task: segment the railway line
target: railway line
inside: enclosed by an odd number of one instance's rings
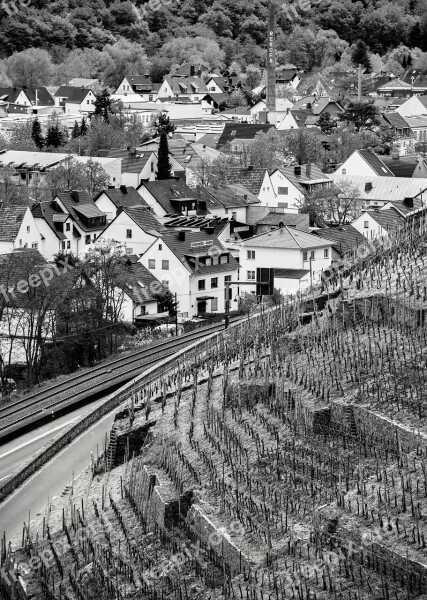
[[[0,441],[15,432],[39,420],[44,419],[77,403],[92,397],[107,390],[125,383],[140,373],[142,368],[148,368],[189,345],[213,333],[221,331],[224,327],[222,322],[151,346],[142,349],[129,356],[118,358],[71,377],[64,381],[50,386],[42,390],[33,393],[0,408]]]

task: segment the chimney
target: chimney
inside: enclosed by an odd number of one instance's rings
[[[409,208],[413,208],[414,206],[414,202],[412,197],[406,197],[403,202],[404,206],[408,207]]]
[[[214,233],[214,227],[207,227],[206,226],[205,231],[208,235],[213,235]]]
[[[248,165],[247,170],[249,172],[253,171],[254,167],[253,165]]]
[[[120,185],[120,190],[123,194],[127,194],[128,193],[127,186],[125,185]]]
[[[186,232],[182,230],[181,229],[178,233],[179,240],[181,241],[185,241],[186,237]]]
[[[190,68],[190,76],[193,77],[195,76],[195,69],[194,65],[191,65]]]
[[[300,165],[294,167],[294,174],[297,176],[301,176],[301,171],[302,169]]]
[[[365,192],[368,192],[372,191],[373,187],[373,186],[372,182],[367,182],[365,185]]]
[[[74,189],[71,193],[71,198],[74,202],[78,203],[79,201],[79,192],[75,190]]]
[[[306,166],[306,176],[309,178],[311,178],[311,163],[307,163]]]
[[[129,150],[129,155],[131,156],[135,156],[136,154],[136,147],[130,147]]]

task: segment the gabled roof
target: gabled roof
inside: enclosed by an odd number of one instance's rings
[[[425,115],[406,117],[404,117],[405,121],[406,121],[410,128],[418,128],[427,127],[427,114]]]
[[[246,247],[272,248],[281,249],[308,249],[329,247],[333,244],[329,241],[323,240],[316,236],[287,226],[257,235],[241,243],[241,246]]]
[[[84,78],[74,78],[69,81],[69,85],[73,87],[90,88],[91,88],[98,83],[98,79]]]
[[[162,225],[148,208],[141,206],[136,206],[132,207],[127,207],[120,210],[120,213],[123,212],[127,214],[140,228],[147,232],[159,232],[163,230],[163,226]]]
[[[176,76],[187,77],[191,77],[199,73],[208,72],[209,70],[209,66],[203,63],[193,63],[189,62],[182,65],[173,72],[172,77]]]
[[[5,100],[11,103],[16,103],[16,101],[21,92],[24,91],[25,94],[27,92],[21,88],[5,87],[1,87],[0,90],[0,99],[1,99]]]
[[[366,212],[384,229],[388,231],[395,231],[404,225],[404,218],[394,210],[390,209],[389,210],[371,211]]]
[[[41,269],[48,266],[47,262],[37,249],[21,248],[10,253],[0,255],[0,284],[6,288],[10,289],[17,285],[22,280],[28,280],[31,274],[35,274],[39,273]],[[27,305],[29,300],[27,294],[16,294],[14,298],[10,293],[9,298],[11,303],[22,307]],[[52,266],[52,274],[54,278],[58,276]],[[30,294],[37,294],[37,287]]]
[[[47,224],[55,235],[59,240],[65,240],[67,239],[65,235],[62,230],[60,222],[54,219],[58,214],[50,200],[45,202],[41,202],[34,205],[31,210],[34,218],[37,219],[43,219]]]
[[[223,131],[218,141],[217,147],[220,148],[223,146],[236,140],[253,140],[258,133],[267,133],[270,129],[274,128],[274,124],[257,124],[235,123],[225,123]]]
[[[290,68],[289,69],[285,68],[280,68],[276,73],[276,80],[291,81],[298,75],[296,69]]]
[[[0,241],[5,242],[13,242],[15,241],[27,209],[27,205],[7,205],[3,204],[0,208]]]
[[[294,185],[302,192],[306,192],[306,185],[315,182],[326,182],[330,181],[330,177],[322,172],[315,164],[310,165],[300,165],[301,174],[296,174],[295,172],[296,166],[282,167],[274,169],[270,172],[270,177],[274,172],[278,171],[289,181]]]
[[[221,111],[220,115],[221,114],[226,115],[228,114],[233,115],[242,115],[247,116],[251,115],[250,110],[247,106],[240,106],[229,109],[224,110],[226,111]]]
[[[55,104],[54,98],[50,92],[48,91],[46,87],[39,87],[35,88],[26,88],[25,92],[31,103],[35,105],[36,103],[36,95],[37,97],[37,104],[43,106],[54,106]]]
[[[343,254],[351,251],[358,246],[366,244],[366,238],[356,229],[351,225],[345,225],[338,227],[332,227],[324,229],[320,229],[313,231],[313,234],[325,239],[332,241],[334,246],[334,249],[342,255]]]
[[[195,274],[205,274],[207,275],[217,273],[235,271],[239,269],[239,264],[225,247],[221,243],[216,236],[203,231],[185,233],[185,240],[181,240],[178,231],[168,231],[162,235],[162,240],[189,271]],[[229,256],[229,263],[206,266],[197,263],[197,257],[207,255],[210,246],[214,246],[222,254]],[[195,243],[197,247],[191,247]],[[207,244],[203,246],[200,244]]]
[[[415,199],[413,205],[414,203],[414,207],[410,207],[406,205],[402,202],[391,201],[387,203],[384,207],[380,209],[382,211],[391,208],[397,212],[401,215],[405,217],[411,213],[412,213],[423,208],[423,201]]]
[[[262,185],[266,172],[267,172],[265,168],[253,168],[249,167],[245,168],[237,168],[231,167],[224,175],[224,179],[225,183],[239,184],[246,189],[253,195],[258,196],[261,190]]]
[[[202,188],[212,197],[211,203],[227,208],[232,208],[245,207],[256,204],[260,204],[260,201],[257,196],[251,193],[241,185],[237,184],[226,184],[217,187],[211,186]],[[210,204],[208,199],[207,206],[209,208]]]
[[[279,227],[279,226],[296,228],[301,231],[309,232],[309,214],[293,213],[287,213],[271,211],[265,216],[257,222],[256,226],[260,226],[264,225],[274,227]]]
[[[409,68],[401,78],[401,80],[410,85],[416,88],[423,87],[427,88],[427,70],[423,70],[411,68]]]
[[[60,98],[65,98],[65,101],[71,103],[76,103],[81,104],[91,90],[87,88],[81,88],[70,86],[62,86],[55,92],[54,96]]]
[[[95,202],[104,194],[110,199],[117,208],[121,207],[126,208],[138,206],[142,206],[148,208],[148,205],[133,186],[121,186],[120,188],[106,189],[100,192],[94,199]]]
[[[330,177],[338,187],[342,183],[349,183],[355,186],[359,189],[359,195],[362,200],[390,202],[388,201],[402,201],[406,198],[414,198],[427,189],[427,179],[422,178],[390,177],[343,175],[334,172]]]
[[[393,176],[393,174],[390,170],[375,153],[370,151],[366,149],[362,149],[354,151],[359,154],[364,160],[375,172],[378,176],[387,177]]]
[[[73,219],[79,226],[82,230],[86,231],[99,230],[101,225],[88,226],[82,221],[81,216],[88,218],[106,217],[105,213],[102,212],[94,202],[89,194],[85,191],[69,191],[65,192],[60,192],[54,197],[59,199]],[[54,209],[55,210],[55,199],[51,204]],[[78,194],[78,203],[75,199]]]
[[[198,143],[204,145],[211,147],[212,149],[216,149],[218,145],[218,143],[221,137],[222,133],[210,133],[204,135],[199,139]]]
[[[135,255],[129,255],[122,258],[123,265],[116,280],[119,287],[137,304],[141,304],[155,300],[153,293],[154,288],[160,294],[167,291],[152,273],[143,265],[138,261],[139,257]]]
[[[397,129],[410,129],[410,127],[407,122],[399,113],[395,112],[396,113],[386,113],[382,115],[385,120],[386,121],[393,127]]]
[[[174,215],[181,215],[178,201],[192,200],[196,201],[202,199],[203,189],[197,191],[191,188],[181,179],[169,179],[165,180],[160,180],[144,182],[137,188],[145,187],[156,200],[167,214]],[[197,214],[207,214],[209,211],[202,208],[198,205],[197,210]]]
[[[382,159],[383,161],[392,172],[395,177],[401,177],[412,178],[417,167],[419,163],[418,157],[414,156],[402,156],[396,159],[391,156],[384,156]],[[424,159],[420,159],[424,161],[425,168],[427,169],[427,163]]]
[[[381,92],[385,90],[394,89],[398,89],[407,90],[412,86],[406,82],[399,79],[392,79],[392,80],[388,82],[383,84],[382,86],[378,88],[378,92]]]
[[[174,94],[182,95],[197,94],[204,94],[208,93],[208,89],[203,79],[198,77],[182,78],[176,78],[166,77],[163,82],[167,82],[171,89]]]
[[[132,151],[128,149],[119,149],[105,150],[101,149],[98,153],[100,157],[121,158],[121,173],[139,173],[143,170],[154,151],[150,150],[146,151],[138,149],[133,154]]]

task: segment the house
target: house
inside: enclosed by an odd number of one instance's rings
[[[88,248],[97,238],[107,225],[106,214],[100,210],[86,191],[74,191],[58,193],[52,201],[38,203],[32,207],[32,213],[41,236],[41,240],[39,250],[47,260],[51,260],[59,252],[65,252],[72,253],[77,256],[86,252]]]
[[[139,256],[143,254],[159,235],[163,228],[161,224],[151,212],[149,209],[143,206],[136,206],[132,207],[119,208],[115,217],[105,228],[96,240],[113,240],[121,244],[125,249],[125,253],[131,255],[135,254]]]
[[[203,63],[193,63],[189,62],[183,64],[171,73],[171,78],[181,79],[202,78],[206,77],[209,74],[210,70],[209,66]]]
[[[298,72],[294,69],[290,69],[282,67],[276,73],[276,85],[287,85],[292,86],[296,90],[301,80]]]
[[[141,257],[140,262],[166,287],[173,293],[177,295],[179,315],[186,318],[207,313],[224,313],[226,297],[225,292],[225,282],[238,282],[239,265],[228,249],[225,248],[214,234],[214,228],[198,232],[174,231],[163,233]],[[231,285],[230,290],[230,300],[236,297],[237,285]]]
[[[277,123],[280,123],[289,111],[293,106],[293,102],[286,98],[276,98],[276,109]],[[264,117],[264,113],[268,112],[267,107],[266,101],[262,99],[249,109],[251,114],[257,122],[261,122]]]
[[[201,102],[202,100],[208,92],[205,82],[200,78],[176,78],[166,77],[160,87],[158,94],[158,98],[161,100],[181,100],[186,99],[191,102]]]
[[[86,78],[72,78],[68,83],[69,86],[73,87],[84,88],[88,88],[93,90],[99,85],[99,81],[98,79]]]
[[[151,102],[156,102],[161,84],[152,82],[151,78],[147,75],[143,76],[132,76],[126,75],[121,82],[115,91],[113,95],[122,96],[130,96],[133,94],[140,96],[144,101]]]
[[[390,201],[402,202],[407,198],[413,198],[415,203],[422,205],[426,203],[427,199],[427,179],[417,178],[368,176],[344,175],[337,173],[329,175],[338,188],[342,184],[349,184],[359,190],[359,197],[363,202],[365,207],[379,208]]]
[[[31,101],[24,89],[15,88],[11,87],[0,87],[0,100],[6,102],[10,104],[14,104],[22,106],[31,106]]]
[[[234,123],[225,123],[224,128],[217,144],[217,149],[222,150],[228,149],[232,152],[240,152],[248,143],[252,142],[258,133],[266,133],[275,126],[271,124],[256,124]]]
[[[427,139],[427,114],[425,115],[418,116],[404,117],[404,118],[410,128],[410,129],[416,140],[420,142],[425,142]]]
[[[391,209],[396,211],[398,214],[406,219],[408,219],[413,216],[422,211],[425,211],[426,201],[423,201],[419,198],[414,199],[409,197],[400,202],[392,201],[388,202],[382,206],[379,210],[387,210]]]
[[[242,186],[255,196],[259,196],[260,191],[262,186],[266,170],[265,168],[255,168],[251,165],[244,168],[234,167],[230,167],[224,175],[224,183],[237,184]]]
[[[323,239],[329,240],[333,242],[332,255],[332,259],[341,259],[346,254],[354,252],[357,247],[365,245],[366,239],[363,234],[351,225],[348,224],[337,227],[331,227],[314,230],[312,233]]]
[[[339,167],[334,175],[351,176],[393,177],[393,173],[377,155],[372,151],[365,149],[354,151],[348,159]]]
[[[218,94],[224,95],[225,99],[227,96],[227,94],[237,89],[241,80],[238,76],[223,77],[217,76],[212,76],[208,78],[206,83],[209,93]]]
[[[391,236],[403,228],[405,219],[394,210],[390,209],[389,210],[371,211],[366,211],[350,224],[367,239],[371,241],[375,239],[384,238]]]
[[[408,97],[412,94],[412,84],[402,80],[402,79],[397,78],[389,81],[380,86],[377,90],[377,92],[380,96],[387,97],[399,97],[403,98]]]
[[[408,117],[418,117],[427,115],[427,95],[417,96],[416,95],[407,99],[402,105],[397,108],[395,112],[405,119]]]
[[[419,69],[409,68],[401,78],[402,81],[406,83],[410,87],[410,91],[414,94],[418,95],[427,94],[427,69]]]
[[[290,227],[285,226],[253,237],[240,243],[240,274],[241,280],[247,283],[254,282],[254,287],[249,289],[252,293],[256,293],[257,270],[262,269],[274,269],[274,287],[286,294],[295,293],[320,282],[322,273],[330,266],[331,262],[333,242]]]
[[[242,123],[250,123],[254,122],[254,118],[248,106],[239,106],[231,109],[227,109],[221,112],[221,116],[228,117],[232,120]]]
[[[427,161],[422,155],[404,156],[400,156],[397,154],[393,154],[390,156],[385,156],[381,158],[384,163],[396,177],[419,178],[427,179]]]
[[[80,88],[69,86],[60,86],[54,95],[55,103],[56,106],[63,108],[65,114],[81,114],[82,116],[86,116],[95,112],[95,105],[96,97],[92,90],[88,88]]]
[[[134,187],[121,185],[120,188],[114,189],[109,188],[100,192],[94,199],[95,203],[101,211],[107,215],[107,222],[111,222],[116,216],[120,208],[124,208],[143,207],[147,208],[148,206],[141,196]]]
[[[228,218],[246,224],[247,222],[248,209],[253,205],[259,205],[260,202],[256,195],[252,194],[242,186],[238,184],[225,184],[221,185],[200,188],[206,193],[203,197],[206,199],[207,210],[215,216],[222,218]]]
[[[181,216],[204,215],[209,214],[206,198],[202,188],[198,190],[191,189],[182,179],[169,179],[144,182],[137,188],[138,192],[152,210],[153,214],[159,217]]]
[[[300,126],[304,126],[307,118],[308,114],[306,115],[303,124],[298,116],[301,111],[298,111],[295,113],[289,108],[286,113],[281,120],[277,125],[277,129],[280,131],[285,130],[299,129]]]
[[[317,97],[316,95],[312,95],[299,99],[301,100],[296,101],[292,109],[294,111],[305,110],[309,110],[313,116],[319,117],[324,114],[328,113],[332,116],[337,116],[345,111],[339,102],[333,100],[329,97]]]
[[[29,207],[25,205],[6,204],[2,203],[0,206],[0,254],[6,254],[20,248],[25,248],[38,249],[41,238],[36,223]]]
[[[121,307],[121,317],[123,321],[137,325],[141,325],[145,322],[167,317],[169,316],[167,312],[160,313],[158,297],[167,291],[162,285],[146,267],[140,263],[138,255],[128,255],[123,258],[123,267],[120,272],[117,285],[121,290],[123,294],[123,299]]]
[[[317,190],[328,189],[332,184],[331,179],[322,172],[316,165],[307,164],[288,167],[277,168],[271,171],[265,173],[264,179],[258,196],[263,206],[283,208],[287,212],[298,212],[306,194]]]
[[[100,157],[121,159],[121,185],[137,187],[144,181],[154,180],[156,176],[157,166],[157,155],[152,151],[140,151],[135,148],[129,148],[125,149],[99,150]]]

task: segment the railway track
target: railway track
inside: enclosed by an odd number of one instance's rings
[[[69,378],[65,381],[56,384],[15,401],[0,409],[0,439],[29,424],[78,402],[91,397],[103,391],[126,382],[130,380],[141,372],[141,368],[148,368],[198,340],[211,334],[223,330],[223,322],[154,345],[136,352],[133,355],[119,358]]]

